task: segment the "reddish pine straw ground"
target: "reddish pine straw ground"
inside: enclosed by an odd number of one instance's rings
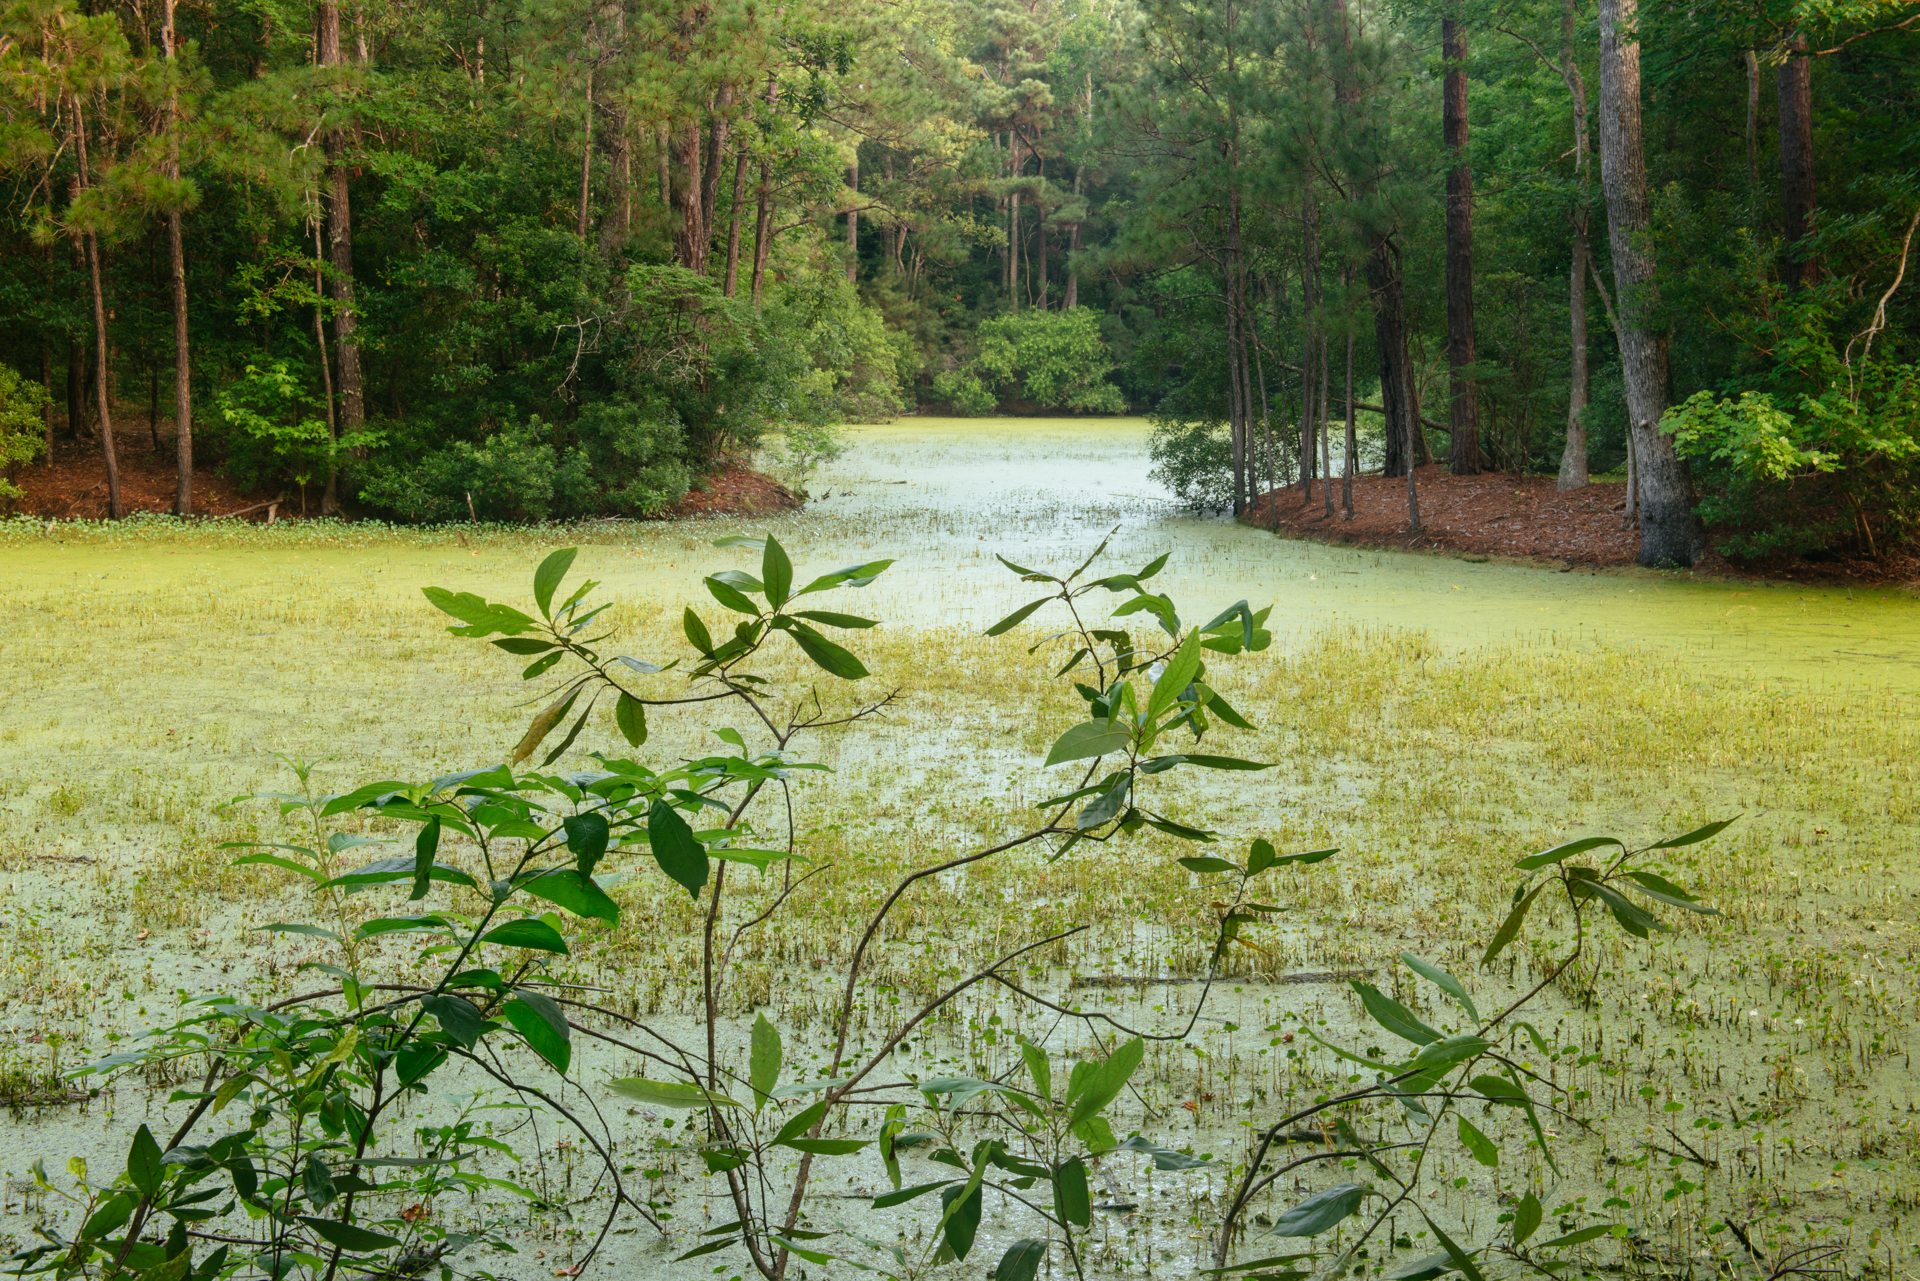
[[[53,467],[39,461],[16,469],[13,480],[25,493],[13,510],[45,518],[106,518],[109,508],[104,459],[97,440],[78,441],[56,440]],[[721,470],[702,479],[707,491],[695,488],[668,517],[748,515],[800,508],[802,502],[774,479],[750,470],[737,460],[728,460]],[[123,504],[128,512],[171,512],[177,483],[171,434],[162,433],[162,450],[157,455],[146,430],[120,430],[114,433]],[[249,509],[283,494],[279,490],[244,495],[216,466],[201,466],[194,476],[194,511],[201,516],[224,516]],[[277,519],[299,519],[303,511],[298,487],[288,487],[275,514]],[[309,484],[306,495],[306,514],[317,516],[323,487]],[[264,523],[266,510],[249,511],[247,519]]]
[[[1638,531],[1623,526],[1625,486],[1622,482],[1599,483],[1561,493],[1553,477],[1492,473],[1456,478],[1440,463],[1419,468],[1415,479],[1424,529],[1416,536],[1409,528],[1406,477],[1357,476],[1354,483],[1354,519],[1344,519],[1338,478],[1333,483],[1335,515],[1325,515],[1324,496],[1318,482],[1308,503],[1297,485],[1279,492],[1277,505],[1281,532],[1304,539],[1408,550],[1420,549],[1549,561],[1572,566],[1602,568],[1631,566],[1638,551]],[[1694,568],[1697,574],[1770,578],[1812,583],[1920,585],[1920,554],[1905,546],[1882,550],[1881,556],[1779,557],[1768,561],[1733,563],[1711,552]],[[1247,522],[1265,528],[1273,527],[1272,495],[1257,498]]]

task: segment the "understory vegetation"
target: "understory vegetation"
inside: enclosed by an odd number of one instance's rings
[[[397,543],[342,578],[317,568],[168,589],[129,584],[109,611],[83,586],[39,585],[4,637],[30,684],[0,743],[56,762],[10,782],[0,820],[9,1007],[38,1038],[8,1040],[7,1093],[43,1164],[15,1244],[25,1266],[66,1274],[420,1270],[517,1275],[614,1264],[657,1275],[845,1272],[832,1256],[905,1277],[959,1264],[998,1276],[1188,1274],[1509,1275],[1531,1263],[1571,1271],[1900,1274],[1914,1259],[1915,1135],[1904,1092],[1914,1010],[1913,869],[1897,855],[1918,803],[1910,698],[1705,675],[1667,654],[1537,640],[1447,652],[1418,632],[1334,626],[1279,645],[1264,609],[1180,619],[1171,563],[1009,566],[1026,581],[1001,625],[866,626],[900,568],[877,558],[819,574],[803,527],[711,546],[672,530],[543,557],[511,531],[445,541],[436,612],[403,582],[374,583]],[[58,692],[129,642],[134,653],[203,652],[196,680],[259,694],[212,710],[184,687],[141,701],[128,664],[108,678],[125,714],[104,725]],[[588,585],[638,555],[711,567],[699,601]],[[461,595],[477,555],[509,563],[498,589]],[[532,705],[497,693],[526,664]]]

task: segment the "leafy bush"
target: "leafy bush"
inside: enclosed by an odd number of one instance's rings
[[[595,1092],[703,1117],[673,1148],[723,1183],[736,1216],[674,1262],[735,1249],[768,1281],[838,1259],[885,1277],[916,1276],[973,1252],[989,1190],[1034,1228],[1005,1247],[992,1275],[1030,1281],[1056,1250],[1077,1276],[1093,1222],[1088,1169],[1143,1158],[1159,1170],[1217,1169],[1231,1190],[1214,1222],[1216,1275],[1341,1273],[1395,1216],[1421,1215],[1441,1251],[1393,1272],[1408,1280],[1457,1270],[1470,1279],[1497,1254],[1553,1275],[1569,1248],[1625,1229],[1602,1221],[1535,1242],[1547,1212],[1528,1190],[1477,1245],[1458,1243],[1428,1213],[1429,1152],[1456,1142],[1484,1166],[1502,1161],[1502,1143],[1467,1115],[1509,1110],[1557,1170],[1541,1117],[1565,1090],[1516,1057],[1519,1031],[1549,1063],[1577,1051],[1552,1046],[1519,1012],[1583,962],[1599,907],[1634,938],[1667,928],[1652,909],[1713,911],[1645,865],[1647,856],[1712,838],[1724,822],[1636,850],[1609,836],[1580,839],[1522,859],[1511,908],[1480,959],[1497,961],[1551,891],[1569,937],[1533,943],[1549,972],[1516,1002],[1484,1016],[1459,978],[1410,953],[1400,961],[1450,1002],[1437,1028],[1370,983],[1351,984],[1369,1018],[1406,1049],[1361,1053],[1300,1031],[1359,1070],[1344,1091],[1248,1117],[1245,1152],[1228,1162],[1117,1132],[1113,1108],[1144,1061],[1146,1040],[1183,1040],[1054,1003],[1022,986],[1031,960],[1089,927],[1077,925],[968,960],[923,1002],[862,1002],[894,912],[921,883],[1026,846],[1058,859],[1148,830],[1217,851],[1221,836],[1168,815],[1156,779],[1175,769],[1259,771],[1267,765],[1198,749],[1218,727],[1251,728],[1209,682],[1209,662],[1270,646],[1267,613],[1240,602],[1198,627],[1146,586],[1168,562],[1089,579],[1100,549],[1065,576],[1004,562],[1044,592],[987,630],[1001,636],[1050,606],[1072,620],[1056,635],[1086,717],[1057,735],[1044,763],[1069,773],[1030,828],[910,871],[863,922],[844,971],[829,982],[828,1041],[799,1082],[782,1030],[763,1012],[747,1031],[745,1064],[723,1049],[735,1036],[713,995],[732,977],[736,942],[775,914],[747,877],[777,878],[790,891],[802,852],[786,794],[807,734],[869,718],[891,694],[842,714],[751,669],[780,635],[825,674],[851,683],[869,675],[861,659],[819,630],[860,631],[872,620],[814,607],[808,596],[871,584],[892,562],[879,559],[803,580],[773,537],[720,539],[760,550],[760,574],[720,570],[704,586],[737,623],[721,631],[689,606],[681,621],[690,652],[665,665],[604,649],[588,581],[561,598],[574,550],[553,553],[534,572],[532,613],[463,593],[426,589],[461,637],[490,641],[546,686],[543,705],[505,762],[417,781],[376,781],[335,796],[315,794],[308,765],[293,761],[301,792],[265,797],[311,833],[300,843],[248,844],[238,863],[283,869],[312,891],[315,920],[264,927],[321,940],[335,959],[311,965],[338,985],[265,1004],[219,993],[187,998],[178,1019],[74,1075],[198,1079],[168,1101],[186,1112],[165,1144],[140,1124],[121,1173],[99,1180],[76,1158],[65,1186],[34,1165],[39,1192],[69,1199],[74,1212],[11,1261],[16,1272],[62,1280],[133,1273],[159,1281],[247,1276],[452,1274],[454,1257],[476,1247],[510,1252],[504,1224],[475,1209],[459,1222],[457,1191],[531,1191],[482,1167],[480,1155],[512,1152],[509,1127],[480,1125],[480,1108],[547,1115],[572,1128],[600,1171],[588,1198],[606,1212],[578,1276],[624,1209],[665,1231],[622,1165]],[[705,995],[695,1036],[653,1026],[548,973],[554,958],[569,956],[568,920],[621,922],[606,866],[659,874],[702,906],[709,941],[689,988]],[[1022,1039],[1018,1069],[992,1078],[896,1079],[894,1052],[961,992],[985,983],[1082,1025],[1104,1054],[1070,1061]],[[1272,868],[1324,864],[1332,848],[1284,854],[1255,837],[1238,860],[1197,852],[1176,861],[1214,890],[1210,967],[1189,1030],[1234,944],[1289,910],[1254,897]],[[740,705],[755,732],[716,727],[720,751],[657,764],[594,751],[588,769],[548,774],[604,704],[625,743],[643,749],[659,710]],[[868,1202],[879,1210],[924,1200],[933,1225],[918,1253],[817,1212],[821,1187],[844,1188],[831,1162],[872,1150],[891,1185]],[[503,1095],[418,1134],[422,1155],[385,1155],[412,1102],[456,1066]],[[1232,1263],[1254,1197],[1338,1170],[1271,1222],[1293,1253]],[[573,1072],[576,1035],[622,1047],[649,1073],[589,1084]],[[371,982],[366,942],[393,934],[422,942],[417,980]],[[340,829],[343,819],[410,832],[404,853],[342,871],[351,850],[396,842]],[[1329,1267],[1307,1243],[1355,1216],[1362,1221]],[[933,1180],[906,1186],[900,1154],[915,1148],[941,1169]],[[389,896],[385,914],[361,920],[345,900],[360,893]],[[1321,1143],[1277,1155],[1306,1124]],[[1099,593],[1122,598],[1105,620],[1091,613]],[[532,1055],[532,1072],[498,1051],[517,1044]],[[417,1212],[438,1195],[446,1218]]]
[[[8,477],[14,468],[33,459],[44,446],[42,431],[44,424],[43,413],[48,401],[45,389],[38,383],[25,379],[9,366],[0,363],[0,470],[0,502],[11,502],[21,497],[21,491]]]
[[[1205,418],[1188,419],[1158,414],[1151,416],[1152,427],[1149,438],[1150,476],[1171,490],[1183,505],[1202,511],[1229,509],[1232,502],[1232,445],[1225,421]]]
[[[962,414],[976,415],[991,412],[1002,398],[1021,401],[1035,408],[1109,414],[1123,413],[1127,407],[1120,390],[1105,378],[1113,369],[1097,313],[1084,307],[1060,311],[1024,311],[983,321],[978,330],[979,349],[974,359],[957,371],[935,377],[934,395],[952,402]]]
[[[377,446],[384,437],[377,431],[362,430],[335,436],[329,427],[325,402],[309,393],[304,373],[295,371],[287,360],[261,357],[257,363],[248,363],[241,378],[218,394],[215,409],[227,428],[228,470],[251,486],[286,478],[303,487],[337,469],[353,450]]]

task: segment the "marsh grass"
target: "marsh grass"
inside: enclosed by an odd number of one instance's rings
[[[1904,696],[1837,688],[1814,694],[1692,667],[1674,651],[1562,646],[1545,639],[1446,649],[1426,632],[1344,623],[1222,666],[1222,690],[1261,728],[1227,735],[1225,749],[1277,767],[1185,782],[1166,808],[1290,848],[1342,847],[1333,863],[1273,873],[1272,894],[1292,910],[1233,954],[1192,1043],[1153,1049],[1135,1123],[1230,1156],[1243,1123],[1346,1077],[1292,1033],[1318,1022],[1366,1037],[1345,985],[1311,975],[1389,971],[1402,948],[1468,975],[1508,899],[1515,856],[1588,831],[1651,839],[1734,813],[1746,816],[1720,840],[1671,854],[1665,867],[1723,911],[1642,943],[1608,933],[1552,996],[1539,1072],[1576,1093],[1560,1142],[1574,1158],[1548,1206],[1574,1223],[1616,1217],[1636,1234],[1595,1257],[1655,1274],[1745,1255],[1726,1219],[1760,1245],[1809,1235],[1846,1244],[1854,1272],[1915,1267],[1920,1149],[1910,1057],[1916,1023],[1915,706]],[[231,798],[284,786],[274,751],[321,759],[326,784],[423,775],[500,759],[526,721],[509,659],[447,636],[424,602],[317,571],[297,579],[122,588],[109,609],[83,589],[14,590],[0,632],[12,668],[0,747],[0,966],[0,1076],[31,1104],[59,1053],[73,1063],[166,1014],[171,992],[217,984],[285,994],[315,949],[256,931],[301,909],[280,877],[231,865],[225,841],[289,838],[270,811]],[[831,995],[821,986],[854,945],[854,924],[904,870],[1022,827],[1053,786],[1035,765],[1078,701],[1048,678],[1062,659],[1038,632],[988,641],[970,626],[882,627],[861,645],[875,685],[901,691],[880,723],[825,734],[820,756],[835,771],[799,789],[797,817],[816,877],[793,894],[776,927],[748,936],[724,1007],[743,1021],[767,1006],[801,1039],[820,1030]],[[1177,1027],[1201,993],[1212,932],[1214,887],[1173,864],[1171,843],[1149,835],[1061,859],[1013,854],[926,886],[894,917],[861,999],[869,1016],[930,992],[969,959],[1075,923],[1095,927],[1028,969],[1039,989],[1127,1019]],[[694,906],[658,877],[637,876],[616,889],[633,928],[586,928],[568,971],[633,1016],[687,1017],[698,956]],[[1184,1225],[1207,1219],[1213,1184],[1150,1174],[1095,1258],[1113,1274],[1200,1256]],[[985,995],[955,1003],[901,1058],[916,1070],[1005,1068],[1015,1033],[1048,1034],[1050,1015]],[[677,599],[629,593],[612,612],[627,654],[677,654]],[[199,538],[285,540],[349,565],[403,537],[389,530],[286,528]],[[1475,985],[1496,994],[1521,988],[1551,964],[1566,923],[1549,916]],[[1538,1154],[1492,1172],[1461,1156],[1449,1179],[1550,1191]],[[644,756],[673,758],[705,749],[681,723],[662,716]],[[187,537],[161,525],[87,533],[98,564],[130,540]],[[696,1176],[663,1158],[659,1195],[698,1196]],[[503,554],[542,544],[518,531],[465,532]],[[628,751],[597,725],[572,755]],[[778,881],[741,885],[740,912],[770,902]],[[1403,975],[1392,993],[1420,1012],[1444,1017]],[[391,907],[367,893],[344,908],[363,917]],[[408,954],[374,947],[375,962],[406,973]],[[776,662],[769,674],[808,688],[807,671]]]

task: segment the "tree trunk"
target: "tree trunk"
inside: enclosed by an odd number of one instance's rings
[[[53,398],[51,345],[43,338],[41,345],[41,369],[43,386],[46,396],[42,414],[46,465],[51,468],[54,462]]]
[[[577,207],[576,234],[584,246],[587,237],[590,207],[593,142],[593,114],[594,110],[592,77],[590,73],[586,82],[583,116],[583,139]]]
[[[89,230],[84,237],[84,249],[88,267],[94,318],[95,339],[94,378],[98,412],[98,425],[107,474],[110,517],[117,520],[125,515],[119,484],[116,448],[109,403],[108,368],[110,359],[97,236]],[[90,179],[86,130],[83,114],[77,101],[73,104],[80,190],[90,186]]]
[[[1353,480],[1357,462],[1357,431],[1354,386],[1354,357],[1356,338],[1350,332],[1346,341],[1345,378],[1345,392],[1346,400],[1342,504],[1345,520],[1354,519]]]
[[[1454,0],[1442,25],[1443,48],[1447,69],[1443,84],[1443,140],[1453,162],[1446,178],[1445,282],[1448,330],[1450,465],[1453,475],[1474,475],[1480,472],[1479,424],[1476,388],[1469,369],[1475,361],[1474,281],[1472,255],[1473,185],[1468,153],[1469,129],[1466,41],[1458,18],[1459,0]]]
[[[1311,502],[1316,468],[1315,417],[1312,375],[1319,318],[1319,278],[1318,209],[1309,172],[1302,209],[1303,237],[1302,281],[1303,293],[1303,332],[1301,374],[1301,414],[1297,452],[1303,504]]]
[[[659,200],[661,208],[671,214],[673,203],[670,166],[670,124],[662,120],[655,125],[655,152]]]
[[[1700,530],[1692,513],[1689,479],[1669,437],[1660,433],[1657,425],[1667,405],[1668,357],[1665,339],[1649,330],[1645,319],[1655,304],[1655,263],[1645,242],[1652,224],[1642,146],[1639,49],[1635,36],[1637,0],[1600,0],[1601,161],[1618,306],[1620,347],[1642,512],[1639,560],[1642,565],[1692,565],[1700,553]]]
[[[739,146],[737,150],[728,233],[727,252],[723,290],[724,296],[733,297],[737,292],[739,258],[742,235],[742,218],[749,158],[745,146]]]
[[[66,372],[67,432],[70,439],[78,440],[81,432],[87,427],[88,415],[85,406],[85,358],[83,350],[78,343],[69,339]]]
[[[1365,267],[1374,308],[1376,340],[1379,349],[1382,407],[1386,421],[1384,475],[1391,477],[1407,474],[1410,459],[1416,458],[1413,381],[1406,308],[1398,251],[1390,237],[1375,235]]]
[[[1799,243],[1812,231],[1815,206],[1815,185],[1812,129],[1811,66],[1806,35],[1797,33],[1790,44],[1794,52],[1779,68],[1777,76],[1783,218],[1783,232],[1787,243],[1781,271],[1789,288],[1797,288],[1815,278],[1818,265]]]
[[[1012,310],[1018,311],[1020,219],[1019,215],[1020,193],[1016,190],[1009,195],[1009,223],[1007,286]]]
[[[845,260],[845,280],[850,285],[857,284],[859,259],[858,238],[858,212],[850,209],[847,214]],[[857,196],[859,189],[859,169],[857,155],[854,162],[848,169],[848,188]]]
[[[1575,44],[1577,23],[1576,0],[1565,0],[1562,16],[1562,73],[1572,101],[1576,169],[1579,179],[1579,204],[1571,213],[1572,257],[1569,298],[1570,314],[1570,381],[1566,439],[1556,487],[1563,491],[1585,487],[1589,482],[1584,413],[1590,397],[1585,283],[1590,267],[1590,190],[1591,170],[1586,93]]]
[[[333,328],[340,398],[339,424],[343,435],[357,433],[364,423],[363,384],[356,333],[355,286],[352,246],[352,216],[349,190],[350,168],[341,161],[349,140],[346,129],[332,130],[326,140],[330,193],[326,208],[330,287],[334,303]],[[336,5],[320,6],[320,60],[325,66],[345,66],[340,43],[340,13]]]
[[[624,106],[614,105],[602,108],[604,123],[600,131],[601,147],[606,157],[607,183],[607,208],[602,220],[599,236],[599,248],[603,257],[616,264],[623,254],[631,229],[631,147],[629,118]]]
[[[193,441],[191,404],[189,320],[181,213],[177,208],[168,211],[167,222],[175,355],[175,414],[176,493],[172,512],[181,517],[193,514]],[[180,176],[178,133],[180,125],[177,94],[170,92],[168,102],[168,176],[177,181]],[[170,64],[179,54],[174,24],[175,0],[165,0],[163,8],[162,45]]]
[[[326,476],[321,508],[322,516],[338,516],[341,510],[338,495],[338,449],[339,425],[321,308],[316,301],[313,320],[329,437],[329,448],[326,466]],[[322,283],[316,267],[316,299]],[[318,250],[319,228],[315,226],[316,251]],[[302,504],[304,517],[305,490],[302,486]]]
[[[771,178],[772,166],[769,160],[761,161],[751,287],[751,296],[754,307],[758,309],[762,302],[765,275],[770,249],[771,198],[772,190]]]
[[[672,154],[672,206],[675,214],[674,243],[675,259],[678,265],[697,274],[705,275],[710,241],[707,227],[702,217],[702,139],[699,124],[696,118],[682,124],[673,137]]]
[[[1743,51],[1747,82],[1746,123],[1746,139],[1750,190],[1757,192],[1760,184],[1758,160],[1758,126],[1760,91],[1760,77],[1757,54],[1752,48]]]
[[[716,93],[708,127],[706,155],[700,185],[701,223],[706,235],[701,259],[704,264],[711,248],[712,229],[717,215],[717,202],[726,146],[731,133],[731,108],[735,95],[732,85],[722,85]]]
[[[1328,345],[1325,332],[1321,328],[1317,336],[1320,382],[1318,396],[1317,428],[1320,441],[1320,458],[1325,517],[1331,518],[1334,512],[1328,408],[1329,392],[1329,364]]]

